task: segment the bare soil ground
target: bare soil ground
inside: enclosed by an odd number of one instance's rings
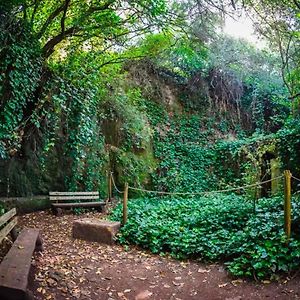
[[[170,258],[151,254],[145,251],[134,248],[126,249],[118,245],[111,246],[78,240],[74,240],[71,233],[73,220],[85,217],[101,217],[101,213],[92,213],[81,215],[65,215],[61,217],[54,217],[50,211],[27,214],[19,218],[21,226],[41,228],[44,244],[44,253],[35,255],[29,288],[33,291],[35,299],[86,299],[121,300],[132,299],[136,300],[151,299],[219,299],[230,300],[253,299],[300,299],[300,277],[288,278],[282,278],[277,282],[258,283],[254,281],[247,281],[230,277],[221,264],[204,264],[194,261],[177,261]]]

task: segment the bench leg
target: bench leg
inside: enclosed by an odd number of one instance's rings
[[[102,206],[98,206],[97,208],[96,206],[96,211],[99,212],[103,212],[103,210]]]
[[[43,247],[43,243],[40,233],[37,238],[35,247],[35,251],[40,252],[41,252],[45,249]]]
[[[52,206],[51,209],[53,215],[56,215],[57,213],[57,212],[56,208]]]
[[[60,208],[52,207],[52,213],[56,216],[62,216],[63,214],[63,210]]]
[[[17,238],[18,236],[18,231],[16,227],[15,227],[11,230],[10,234],[11,232],[11,237],[13,241],[14,243]]]

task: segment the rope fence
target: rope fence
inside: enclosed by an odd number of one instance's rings
[[[284,227],[287,238],[287,241],[289,241],[291,233],[291,178],[299,182],[300,182],[300,179],[292,175],[289,170],[285,170],[283,175],[278,176],[271,179],[255,183],[234,188],[223,189],[212,191],[190,192],[171,192],[150,190],[134,187],[129,186],[128,183],[125,183],[124,191],[120,191],[115,182],[112,171],[109,175],[109,199],[111,199],[111,195],[112,193],[111,188],[112,184],[114,188],[119,194],[123,194],[123,225],[127,222],[128,210],[127,203],[128,205],[128,191],[131,190],[136,191],[153,194],[164,195],[182,195],[180,196],[189,195],[204,195],[204,196],[213,194],[231,192],[243,190],[257,187],[261,187],[263,185],[274,181],[279,179],[284,178]],[[254,211],[255,209],[255,200],[254,202]]]
[[[295,180],[299,182],[298,186],[299,184],[300,186],[300,179],[292,175],[292,178]],[[299,194],[300,192],[300,190],[299,190],[295,192],[295,194]]]
[[[285,177],[282,175],[272,179],[264,181],[249,185],[241,186],[242,187],[224,189],[212,191],[194,192],[171,192],[157,191],[149,190],[138,188],[133,187],[129,186],[128,188],[132,190],[144,192],[149,193],[161,194],[168,195],[207,195],[212,194],[229,192],[242,190],[250,188],[257,187],[262,185],[276,180]]]
[[[120,191],[116,185],[113,175],[112,171],[110,174],[110,179],[111,177],[112,183],[113,185],[115,190],[120,194],[124,194],[124,191]]]
[[[299,182],[300,182],[300,179],[292,175],[291,176],[292,178]]]
[[[234,188],[223,189],[212,191],[191,192],[170,192],[162,191],[148,190],[146,189],[129,186],[128,185],[128,189],[132,190],[137,191],[148,193],[166,195],[206,195],[220,193],[230,192],[244,190],[249,188],[260,187],[264,184],[277,180],[284,177],[284,175],[281,175],[274,178],[260,182],[259,182],[252,184]],[[111,171],[110,175],[114,189],[120,194],[124,194],[124,191],[120,191],[116,185],[113,175]]]

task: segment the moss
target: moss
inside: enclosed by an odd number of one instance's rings
[[[146,166],[147,166],[148,170],[142,171],[140,174],[140,181],[147,185],[151,184],[150,183],[150,179],[151,173],[153,173],[156,169],[158,166],[158,161],[154,156],[153,146],[150,142],[145,148],[145,151],[142,152],[137,155],[138,159]]]
[[[151,176],[156,169],[158,164],[155,158],[153,152],[152,147],[150,144],[145,147],[143,151],[139,151],[138,153],[128,152],[122,151],[120,148],[116,156],[116,172],[118,175],[118,182],[123,185],[126,181],[130,184],[137,185],[149,186],[151,183]]]

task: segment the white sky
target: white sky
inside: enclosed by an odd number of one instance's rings
[[[244,14],[240,17],[235,19],[228,17],[225,18],[225,25],[223,31],[227,34],[232,36],[236,38],[242,38],[252,43],[257,46],[257,47],[262,48],[266,46],[266,43],[257,37],[254,33],[254,28],[253,23],[250,18],[247,18]]]

